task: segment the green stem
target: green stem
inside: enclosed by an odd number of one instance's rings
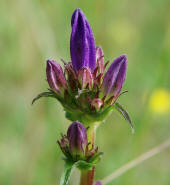
[[[82,170],[81,173],[80,185],[93,185],[95,171],[95,167],[94,166],[91,170],[85,171],[87,170]],[[96,130],[98,125],[98,123],[94,123],[96,124],[93,124],[93,126],[89,127],[87,131],[88,141],[89,143],[90,141],[90,145],[91,147],[95,145]]]

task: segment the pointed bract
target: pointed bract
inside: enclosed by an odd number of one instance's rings
[[[84,155],[86,147],[88,143],[86,128],[83,126],[84,125],[76,121],[72,123],[69,127],[67,133],[67,137],[69,141],[69,145],[71,153],[76,156],[77,155],[81,156]]]
[[[112,97],[113,95],[116,99],[119,95],[126,76],[127,60],[127,59],[126,55],[122,55],[114,60],[114,61],[109,68],[104,76],[103,82],[102,85],[102,93],[108,98]]]
[[[96,62],[96,56],[95,43],[92,31],[88,22],[88,21],[83,13],[80,9],[76,9],[73,14],[71,22],[72,30],[70,42],[70,50],[71,58],[74,70],[79,71],[81,68],[86,67],[88,67],[92,72],[95,68]]]
[[[104,101],[99,98],[96,98],[92,100],[91,105],[93,107],[94,107],[96,111],[99,111],[102,106],[103,106],[104,102]]]
[[[52,60],[48,60],[47,62],[46,71],[46,75],[48,83],[51,89],[57,93],[60,94],[64,91],[63,90],[67,88],[67,84],[64,76],[63,71],[61,67],[56,61]]]

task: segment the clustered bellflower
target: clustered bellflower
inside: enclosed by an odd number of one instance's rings
[[[71,20],[71,24],[72,30],[70,40],[70,54],[71,62],[63,62],[64,67],[62,68],[59,63],[54,60],[47,60],[46,71],[46,78],[50,88],[45,92],[41,93],[33,99],[32,104],[38,99],[42,97],[51,97],[57,99],[62,105],[66,113],[66,117],[73,122],[69,127],[66,135],[61,134],[61,139],[58,143],[64,155],[67,169],[64,173],[64,182],[63,180],[63,175],[61,179],[62,184],[67,184],[72,167],[76,166],[83,172],[81,180],[85,177],[83,185],[86,181],[89,185],[93,184],[95,166],[100,159],[102,153],[98,151],[98,147],[94,147],[95,135],[95,131],[99,123],[105,120],[108,114],[115,108],[130,124],[133,132],[133,126],[130,118],[128,114],[124,109],[117,101],[118,97],[125,92],[121,92],[123,84],[125,80],[128,60],[126,55],[122,55],[116,58],[107,69],[106,69],[109,62],[105,62],[104,57],[104,52],[100,46],[95,46],[95,41],[92,30],[86,17],[80,9],[76,9],[73,14]],[[100,181],[96,181],[95,185],[102,185]],[[85,170],[88,174],[84,173]]]
[[[98,46],[96,48],[94,38],[92,30],[87,19],[83,13],[80,9],[76,9],[73,14],[71,20],[71,25],[72,29],[70,41],[70,48],[71,62],[64,62],[64,69],[54,60],[47,60],[46,74],[47,80],[50,87],[49,92],[44,92],[38,95],[32,102],[42,97],[53,97],[60,101],[64,108],[66,112],[66,116],[69,120],[74,121],[78,120],[84,124],[89,125],[94,122],[99,122],[103,121],[111,110],[115,107],[122,114],[122,107],[117,104],[116,102],[121,93],[122,86],[125,80],[128,60],[126,55],[122,55],[115,59],[108,69],[107,71],[106,68],[107,64],[108,66],[108,62],[104,62],[104,54],[102,48]]]
[[[98,152],[98,147],[95,148],[94,145],[90,146],[90,144],[88,141],[87,134],[87,130],[80,122],[76,121],[69,126],[69,127],[67,131],[67,135],[62,135],[62,137],[60,141],[57,141],[63,153],[66,157],[68,159],[75,162],[81,160],[92,163],[95,162],[95,163],[99,161],[100,159],[100,155],[103,154]]]

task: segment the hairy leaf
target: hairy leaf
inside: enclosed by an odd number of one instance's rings
[[[129,124],[131,128],[132,133],[134,133],[134,127],[130,117],[128,113],[122,106],[123,105],[118,104],[120,103],[115,103],[114,106],[117,111],[122,115]]]
[[[43,97],[51,97],[56,98],[55,94],[51,91],[49,92],[43,92],[37,95],[32,101],[32,105],[33,105],[35,101]]]

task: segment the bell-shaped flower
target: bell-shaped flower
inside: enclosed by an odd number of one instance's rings
[[[71,22],[72,30],[70,42],[70,50],[71,58],[74,70],[77,71],[78,71],[84,67],[86,67],[90,69],[92,71],[94,71],[96,63],[96,54],[95,43],[92,31],[87,19],[83,13],[80,9],[76,9],[73,14],[72,17]]]
[[[120,92],[126,76],[127,63],[128,61],[126,55],[122,55],[114,60],[114,61],[109,68],[104,76],[104,77],[101,90],[105,97],[109,98],[112,97],[115,99],[120,95]]]
[[[63,71],[61,67],[56,61],[52,60],[48,60],[47,62],[46,71],[46,75],[48,83],[51,89],[58,94],[60,94],[60,96],[67,87],[67,84],[64,76]]]

